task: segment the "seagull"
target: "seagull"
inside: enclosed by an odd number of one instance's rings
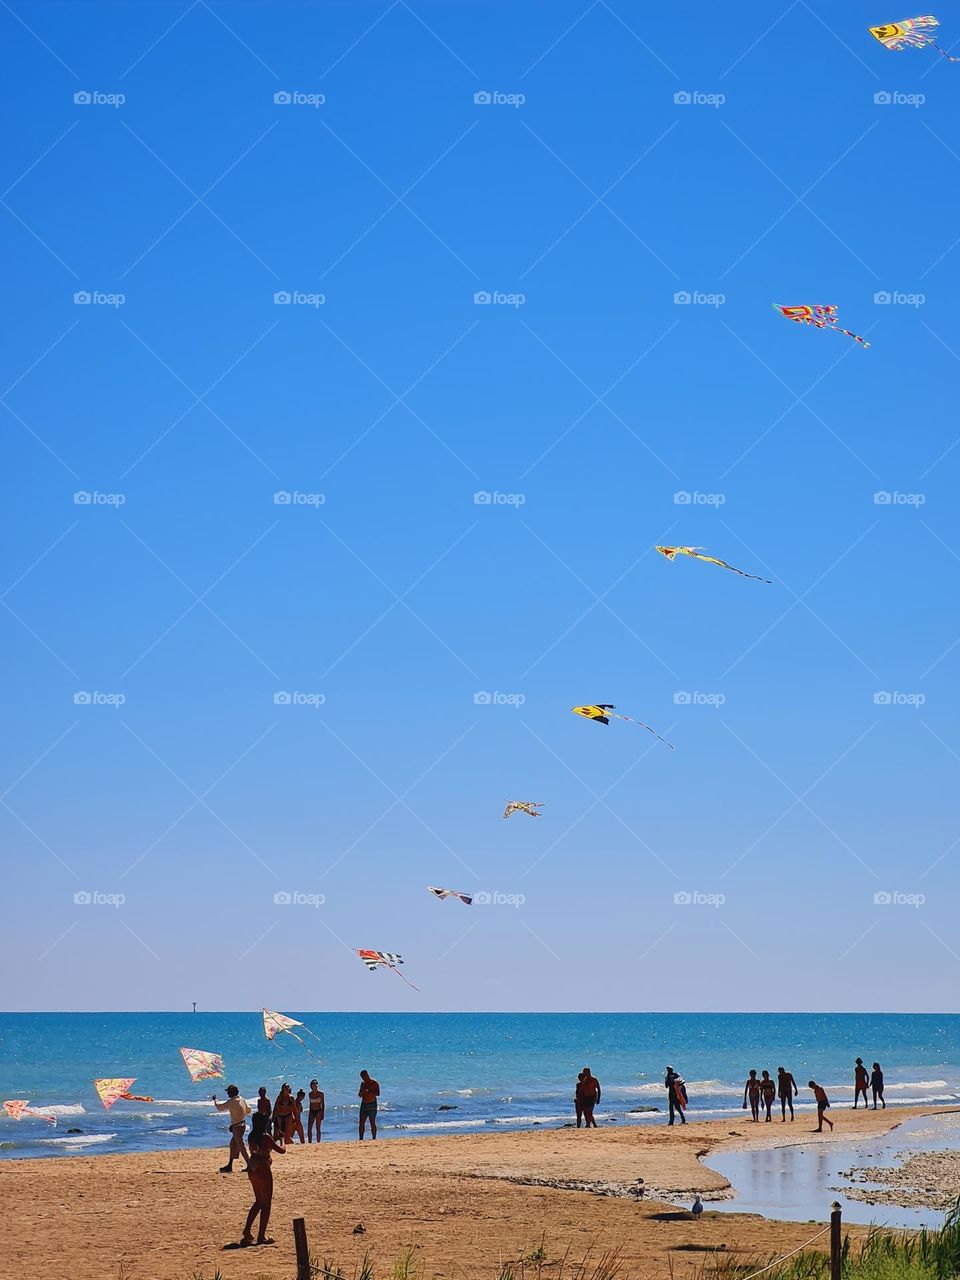
[[[697,1220],[703,1212],[703,1204],[699,1195],[697,1193],[691,1212]]]

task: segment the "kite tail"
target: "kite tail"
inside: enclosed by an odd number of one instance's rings
[[[670,743],[660,735],[650,726],[644,722],[642,722],[635,718],[617,714],[616,718],[638,724],[649,732],[670,748],[671,750],[675,749],[674,745]]]
[[[421,990],[411,982],[410,982],[400,970],[394,966],[388,965],[387,967],[391,969],[396,975],[415,991],[419,992]]]
[[[952,62],[960,62],[960,57],[956,57],[949,54],[938,45],[935,43],[931,42],[933,47],[943,56]]]
[[[760,581],[768,585],[772,585],[772,581],[763,578],[758,575],[754,575],[730,565],[725,562],[720,562],[725,567],[736,573],[749,579]]]
[[[860,336],[849,330],[837,327],[835,330],[849,336],[860,344],[865,348],[869,347],[870,343]],[[953,59],[956,61],[960,61],[960,59]]]

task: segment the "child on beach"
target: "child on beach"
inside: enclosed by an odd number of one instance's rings
[[[254,1203],[249,1211],[240,1244],[244,1247],[253,1246],[252,1228],[257,1215],[260,1219],[256,1245],[269,1245],[275,1242],[266,1235],[271,1210],[273,1186],[271,1152],[285,1154],[284,1147],[275,1143],[268,1133],[269,1118],[259,1111],[252,1122],[249,1143],[250,1153],[247,1170],[254,1196]]]
[[[817,1104],[818,1125],[817,1132],[822,1132],[822,1126],[825,1119],[832,1132],[834,1127],[833,1123],[825,1114],[826,1109],[830,1106],[829,1100],[824,1089],[814,1081],[810,1080],[807,1085],[813,1091]]]
[[[298,1137],[301,1144],[305,1142],[302,1120],[303,1101],[306,1096],[305,1092],[301,1087],[298,1091],[294,1099],[294,1107],[291,1119],[290,1134],[290,1140],[292,1144],[294,1135]]]

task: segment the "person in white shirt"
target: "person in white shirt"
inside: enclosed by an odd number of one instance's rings
[[[227,1087],[227,1099],[220,1103],[214,1093],[212,1100],[217,1110],[223,1112],[228,1112],[230,1117],[230,1132],[231,1136],[228,1163],[219,1170],[223,1173],[232,1172],[234,1158],[241,1155],[245,1162],[245,1168],[249,1163],[249,1155],[244,1142],[246,1119],[251,1110],[245,1099],[241,1097],[237,1086],[232,1084]]]

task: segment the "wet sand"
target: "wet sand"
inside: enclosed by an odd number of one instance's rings
[[[10,1161],[0,1164],[0,1191],[10,1216],[0,1276],[69,1275],[72,1280],[115,1280],[120,1274],[152,1280],[211,1280],[218,1267],[225,1280],[291,1280],[296,1268],[290,1220],[304,1216],[313,1255],[339,1263],[349,1273],[365,1253],[386,1270],[404,1249],[414,1246],[431,1278],[494,1276],[497,1262],[528,1254],[543,1243],[550,1258],[620,1247],[624,1280],[645,1280],[666,1275],[668,1263],[681,1278],[719,1248],[746,1262],[796,1248],[817,1232],[817,1224],[774,1222],[744,1215],[708,1213],[698,1222],[675,1204],[691,1204],[694,1193],[716,1197],[731,1194],[723,1175],[700,1164],[701,1156],[735,1146],[757,1149],[787,1143],[817,1144],[886,1133],[908,1117],[934,1114],[943,1108],[890,1108],[886,1112],[834,1111],[835,1133],[817,1136],[808,1116],[792,1125],[753,1125],[738,1118],[669,1127],[562,1129],[306,1146],[275,1157],[274,1247],[223,1253],[223,1244],[237,1240],[252,1197],[244,1174],[219,1175],[220,1150]],[[651,1197],[638,1202],[630,1192],[642,1176]]]

